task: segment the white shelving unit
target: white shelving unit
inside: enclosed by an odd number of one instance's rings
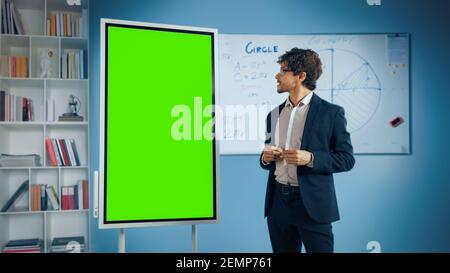
[[[61,203],[61,187],[76,185],[79,180],[89,180],[89,195],[93,191],[89,179],[90,168],[89,163],[89,79],[60,79],[61,59],[64,50],[77,49],[85,49],[89,53],[88,32],[82,37],[47,36],[47,17],[56,12],[61,12],[81,14],[83,9],[88,11],[88,0],[83,0],[81,6],[69,6],[65,0],[12,0],[21,18],[26,35],[0,34],[0,55],[24,55],[28,57],[28,78],[0,77],[0,89],[11,95],[17,95],[31,98],[33,105],[33,120],[28,122],[16,121],[12,122],[0,121],[0,153],[11,154],[38,154],[41,158],[41,166],[31,167],[0,167],[0,209],[24,181],[29,180],[29,185],[38,184],[54,185]],[[30,189],[13,205],[21,211],[0,212],[0,250],[9,240],[35,238],[43,239],[45,252],[49,252],[53,237],[85,236],[85,252],[90,251],[91,238],[89,209],[69,210],[31,211],[31,201]],[[74,138],[82,166],[73,166],[57,167],[51,166],[45,143],[45,138]],[[80,122],[69,122],[47,121],[46,112],[46,99],[55,99],[55,118],[66,112],[70,93],[79,98],[81,102],[80,114],[85,119]],[[49,78],[40,78],[38,48],[53,48],[58,62],[52,66],[52,72]],[[84,12],[83,23],[88,24],[88,12]],[[4,13],[0,11],[0,23]]]

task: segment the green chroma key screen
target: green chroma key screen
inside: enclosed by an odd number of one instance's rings
[[[194,134],[200,130],[212,131],[211,118],[212,110],[208,113],[207,106],[214,104],[214,33],[116,24],[106,23],[106,43],[105,60],[106,76],[105,139],[104,224],[143,222],[199,220],[216,220],[215,140],[204,136],[196,140]],[[182,120],[187,122],[182,126],[174,126],[190,138],[177,139],[172,135],[173,126]],[[175,108],[189,110],[174,116],[173,112]]]

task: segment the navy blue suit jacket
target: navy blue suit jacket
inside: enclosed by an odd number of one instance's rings
[[[298,166],[297,172],[300,189],[305,207],[311,217],[318,222],[323,223],[330,223],[339,220],[339,214],[334,185],[333,173],[348,171],[353,168],[355,161],[350,136],[346,128],[346,121],[343,108],[339,106],[332,104],[322,99],[314,93],[310,103],[310,107],[306,120],[300,149],[312,152],[314,156],[313,167],[302,166]],[[275,182],[275,161],[266,166],[261,163],[262,154],[260,160],[261,167],[269,171],[265,203],[265,217],[269,214],[273,200]],[[269,113],[266,122],[266,144],[271,144],[273,139],[273,135],[278,117],[286,103],[283,103]]]

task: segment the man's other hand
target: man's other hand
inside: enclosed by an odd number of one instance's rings
[[[283,156],[285,160],[286,160],[288,164],[293,164],[299,166],[303,166],[309,164],[312,160],[312,155],[310,152],[303,150],[293,149],[291,150],[286,150],[283,152]]]
[[[263,161],[266,163],[270,163],[274,161],[277,161],[282,159],[283,151],[284,150],[276,146],[267,146],[264,148],[263,155]]]

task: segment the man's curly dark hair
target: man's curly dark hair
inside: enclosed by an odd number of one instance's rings
[[[300,49],[295,47],[288,51],[284,54],[280,56],[277,62],[280,64],[286,62],[288,69],[294,73],[294,75],[298,75],[302,72],[306,72],[306,78],[303,84],[304,86],[312,91],[316,88],[316,83],[317,79],[321,76],[322,72],[322,64],[318,54],[314,51],[310,49]]]

